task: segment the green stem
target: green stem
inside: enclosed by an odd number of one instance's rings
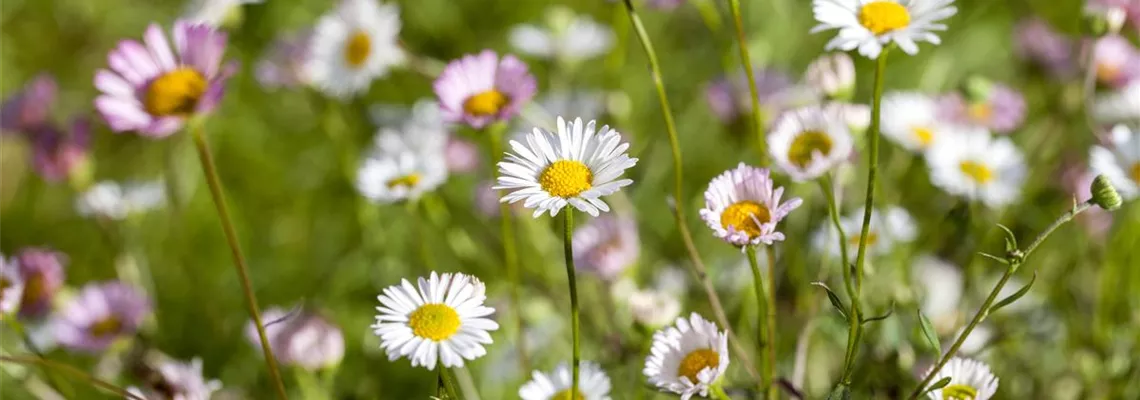
[[[858,324],[860,312],[850,267],[847,237],[841,223],[835,194],[830,173],[818,181],[827,201],[829,216],[838,236],[844,285],[848,296],[852,304],[851,318],[849,318],[849,331],[847,345],[845,351],[844,366],[843,370],[847,371],[853,363],[855,346],[857,342]]]
[[[730,9],[732,14],[736,31],[739,52],[747,79],[751,98],[751,123],[756,135],[760,161],[760,165],[767,165],[766,138],[764,130],[763,117],[760,106],[759,94],[757,89],[755,76],[747,43],[747,38],[740,8],[740,0],[729,0]]]
[[[229,215],[217,170],[202,127],[202,121],[198,120],[190,123],[192,134],[207,183],[228,244],[231,250],[233,260],[245,298],[248,311],[257,329],[265,360],[278,397],[284,400],[287,396],[274,354],[269,343],[261,317],[258,309],[257,302],[250,280],[244,257],[241,251],[235,228]]]
[[[443,381],[444,387],[447,394],[449,400],[459,400],[460,398],[457,393],[456,386],[454,379],[451,375],[450,371],[446,367],[440,366],[439,377]]]
[[[522,315],[520,296],[521,281],[519,270],[512,209],[510,204],[500,202],[500,233],[503,244],[504,260],[507,277],[511,287],[509,300],[512,307],[516,332],[516,347],[519,354],[520,369],[524,374],[530,371],[529,359],[524,340],[524,325]],[[496,123],[489,128],[491,159],[493,163],[491,167],[492,174],[496,172],[497,163],[501,161],[504,155],[502,148],[502,136],[506,126]],[[500,191],[500,197],[505,194],[505,191]]]
[[[631,0],[624,0],[625,9],[641,45],[649,61],[652,76],[665,122],[674,164],[674,188],[673,199],[677,204],[672,208],[674,219],[691,262],[692,271],[701,283],[719,325],[725,330],[737,356],[742,362],[752,379],[759,380],[760,376],[751,361],[749,354],[736,337],[719,298],[708,276],[707,271],[693,242],[691,233],[686,224],[683,190],[683,166],[678,136],[674,120],[664,86],[663,77],[656,53],[642,22],[636,12]]]
[[[769,245],[765,247],[768,265],[768,290],[766,291],[767,299],[766,303],[767,307],[767,333],[770,351],[765,361],[769,372],[769,380],[771,384],[768,385],[768,399],[777,399],[777,393],[776,376],[778,375],[776,364],[776,354],[778,347],[776,323],[777,323],[775,270],[776,266],[775,248]]]
[[[110,383],[99,379],[83,371],[69,365],[48,360],[43,358],[19,356],[0,356],[0,361],[28,365],[35,365],[59,371],[77,377],[93,386],[113,393],[119,396],[135,400],[145,400],[145,399]]]
[[[731,400],[731,399],[724,390],[719,384],[715,384],[710,387],[711,392],[718,400]]]
[[[1037,236],[1033,242],[1023,251],[1016,251],[1011,254],[1007,255],[1007,267],[1005,272],[966,327],[958,336],[951,346],[913,391],[908,398],[912,400],[917,399],[933,378],[956,354],[974,329],[989,315],[990,308],[1001,291],[1013,275],[1024,263],[1032,252],[1049,236],[1059,227],[1093,205],[1091,200],[1080,204],[1062,215]]]
[[[753,275],[753,283],[757,298],[758,330],[757,334],[758,340],[758,348],[761,352],[761,358],[766,361],[774,351],[769,336],[769,323],[766,311],[768,308],[768,297],[765,290],[763,280],[763,275],[760,270],[757,258],[756,251],[754,246],[747,246],[745,249],[747,256]],[[772,366],[765,362],[760,366],[762,377],[761,383],[763,388],[768,388],[772,386]]]
[[[431,223],[424,207],[420,204],[423,199],[409,199],[407,203],[408,212],[416,219],[414,227],[420,243],[419,248],[420,257],[424,268],[429,271],[435,271],[437,266],[432,256],[427,233],[428,227]],[[425,194],[426,197],[431,194]]]
[[[572,382],[570,399],[577,399],[579,391],[580,338],[579,323],[579,306],[572,246],[573,222],[573,208],[567,207],[564,211],[565,213],[564,232],[564,255],[569,287],[571,304],[571,316],[572,338],[573,343],[572,350]]]

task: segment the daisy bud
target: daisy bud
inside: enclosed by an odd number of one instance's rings
[[[1093,181],[1090,188],[1092,195],[1092,202],[1103,209],[1110,211],[1117,209],[1121,206],[1122,202],[1121,197],[1107,177],[1103,175],[1098,175]]]
[[[1084,20],[1086,31],[1089,35],[1096,37],[1119,33],[1125,22],[1127,16],[1126,11],[1122,8],[1109,5],[1099,4],[1091,4],[1084,9]]]
[[[809,85],[834,100],[849,100],[854,93],[854,86],[856,77],[854,63],[846,53],[833,53],[819,57],[809,65],[805,73],[805,79]]]

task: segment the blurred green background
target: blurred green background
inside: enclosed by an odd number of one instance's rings
[[[431,96],[432,78],[406,68],[374,82],[368,94],[348,103],[332,103],[308,89],[266,91],[255,81],[252,68],[276,36],[311,26],[333,1],[272,0],[244,7],[244,21],[231,31],[227,57],[242,64],[207,129],[262,307],[303,305],[328,317],[343,329],[347,350],[340,368],[324,373],[336,382],[332,399],[409,399],[434,393],[436,373],[387,360],[370,330],[381,288],[424,274],[419,246],[426,246],[439,270],[471,273],[484,279],[501,325],[488,355],[467,365],[483,399],[512,398],[529,375],[516,364],[497,223],[474,209],[474,187],[490,177],[489,170],[452,175],[444,187],[424,201],[425,222],[401,205],[377,206],[365,202],[352,187],[351,173],[375,131],[366,111],[374,103],[407,104]],[[95,180],[168,179],[173,195],[167,207],[114,224],[87,219],[74,212],[75,186],[45,183],[29,167],[28,144],[12,135],[3,138],[0,190],[0,249],[8,256],[26,246],[47,246],[68,254],[68,285],[116,278],[129,256],[152,273],[156,312],[143,333],[154,347],[178,359],[203,358],[207,377],[219,378],[232,395],[269,399],[269,381],[259,354],[241,334],[248,318],[236,276],[189,138],[182,133],[160,141],[112,132],[99,123],[93,135],[92,165]],[[894,303],[894,316],[870,328],[856,375],[857,398],[894,398],[912,389],[920,363],[934,355],[918,334],[914,303],[922,294],[902,281],[916,254],[935,254],[960,266],[978,248],[1001,254],[1000,235],[971,234],[1000,221],[1027,242],[1072,204],[1058,178],[1062,160],[1084,160],[1094,139],[1082,121],[1076,84],[1051,80],[1014,57],[1011,31],[1019,19],[1037,14],[1072,35],[1079,31],[1081,2],[1069,0],[963,0],[940,46],[922,45],[918,56],[892,55],[886,89],[947,92],[975,73],[1022,89],[1029,104],[1029,119],[1012,137],[1026,155],[1030,173],[1021,201],[1005,210],[969,215],[965,204],[930,185],[922,160],[891,164],[902,150],[884,142],[883,165],[910,167],[884,170],[883,201],[903,206],[918,220],[920,238],[910,247],[873,262],[867,298],[875,311]],[[996,334],[984,357],[1002,381],[998,398],[1119,399],[1140,397],[1140,256],[1140,205],[1126,204],[1106,238],[1094,239],[1073,223],[1060,229],[1017,275],[1024,282],[1038,272],[1032,295],[1044,300],[1027,310],[998,313],[989,320]],[[410,53],[443,61],[486,48],[508,53],[507,30],[518,23],[541,23],[547,7],[559,3],[616,28],[619,38],[612,53],[569,70],[525,57],[544,91],[553,86],[624,94],[628,106],[601,119],[624,133],[640,163],[628,173],[636,183],[610,203],[637,218],[643,251],[632,275],[647,285],[665,266],[686,266],[687,260],[663,194],[672,192],[672,164],[662,118],[643,53],[632,36],[621,5],[602,1],[399,0],[403,24],[400,36]],[[747,127],[720,125],[703,99],[708,81],[740,66],[725,2],[716,2],[722,26],[712,31],[690,3],[671,11],[641,10],[661,60],[684,151],[688,222],[715,282],[738,274],[744,255],[714,238],[697,218],[707,180],[742,161],[758,161]],[[6,0],[1,4],[0,91],[7,97],[38,72],[49,72],[59,80],[61,94],[52,114],[58,122],[78,114],[93,116],[93,72],[105,66],[106,53],[121,39],[138,38],[152,20],[168,28],[185,6],[177,1],[106,0]],[[826,221],[826,205],[814,184],[785,182],[789,193],[806,201],[782,227],[788,239],[778,246],[779,372],[792,375],[796,337],[809,321],[814,326],[803,389],[809,398],[822,398],[838,377],[847,327],[828,306],[823,292],[807,284],[828,270],[836,288],[837,264],[824,264],[810,248],[811,234]],[[532,352],[532,365],[546,371],[570,357],[567,300],[558,225],[549,218],[523,218],[519,222],[526,324],[551,342]],[[614,381],[614,399],[653,398],[641,375],[648,333],[634,330],[627,315],[611,313],[600,281],[582,276],[584,359],[600,361]],[[807,33],[813,23],[809,1],[771,0],[744,3],[753,62],[799,75],[832,35]],[[718,285],[737,332],[752,346],[756,309],[749,284]],[[969,273],[961,312],[972,313],[1002,269],[995,263]],[[844,211],[860,209],[866,159],[846,176]],[[711,316],[702,291],[691,279],[683,309]],[[0,374],[3,398],[30,398],[14,374]],[[872,63],[860,58],[858,102],[868,102]],[[100,358],[53,350],[48,356],[88,369]],[[748,388],[747,375],[734,361],[727,386]],[[299,371],[286,371],[286,384],[296,392]],[[9,332],[4,338],[5,353],[19,349]],[[76,384],[81,399],[102,396]]]

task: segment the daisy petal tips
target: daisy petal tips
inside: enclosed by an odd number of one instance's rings
[[[187,119],[194,115],[211,111],[221,99],[231,68],[221,68],[222,56],[226,46],[227,35],[207,25],[176,21],[172,30],[173,49],[158,24],[151,24],[144,33],[143,42],[124,40],[108,56],[109,69],[98,70],[93,82],[101,94],[95,101],[95,107],[114,132],[136,131],[142,135],[159,138],[168,136],[181,129]]]
[[[781,204],[783,188],[774,188],[767,169],[751,167],[742,163],[735,169],[725,172],[711,181],[705,193],[706,207],[700,210],[701,217],[717,237],[733,245],[740,246],[767,244],[784,240],[784,235],[776,230],[776,225],[793,210],[802,204],[802,199],[793,198]]]
[[[923,41],[938,45],[941,39],[933,32],[946,30],[946,25],[938,22],[956,14],[957,10],[952,4],[952,0],[813,0],[813,13],[819,24],[812,29],[812,33],[837,29],[839,34],[826,45],[827,50],[838,50],[848,51],[857,49],[860,54],[872,59],[878,58],[884,46],[892,43],[896,44],[906,53],[912,55],[919,51],[916,42]]]
[[[553,216],[568,205],[594,216],[609,211],[609,207],[601,198],[631,184],[631,179],[618,179],[626,169],[633,167],[639,159],[628,157],[629,143],[622,143],[620,134],[606,126],[596,129],[594,120],[585,124],[579,117],[570,123],[559,117],[557,121],[557,132],[550,132],[535,128],[532,133],[526,136],[526,144],[511,140],[510,145],[514,152],[508,152],[504,161],[498,163],[500,174],[497,184],[493,189],[510,191],[500,201],[514,203],[524,199],[524,207],[536,209],[533,216],[537,217],[546,212]]]

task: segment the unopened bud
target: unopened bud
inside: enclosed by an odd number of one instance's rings
[[[817,90],[825,94],[830,98],[836,100],[848,100],[853,96],[855,81],[855,68],[852,59],[845,53],[833,53],[819,57],[809,65],[805,73],[806,82]]]
[[[1122,202],[1121,197],[1108,178],[1103,175],[1099,175],[1094,178],[1090,188],[1092,196],[1092,202],[1103,209],[1110,211],[1117,209],[1121,206]]]
[[[989,97],[993,87],[993,83],[989,79],[979,76],[970,76],[962,87],[962,92],[970,103],[977,103],[986,102]]]

